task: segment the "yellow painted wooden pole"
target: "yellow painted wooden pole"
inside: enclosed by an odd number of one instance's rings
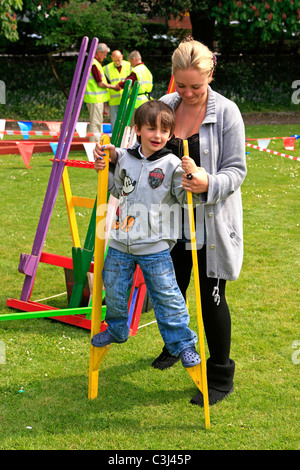
[[[197,318],[199,338],[200,354],[201,361],[200,365],[191,368],[187,368],[187,370],[194,381],[203,394],[205,418],[206,429],[210,429],[210,421],[209,404],[208,391],[206,367],[205,351],[204,336],[204,332],[202,314],[201,295],[197,251],[196,236],[193,206],[192,193],[187,190],[187,196],[189,219],[189,224],[191,236],[192,259],[193,263],[194,283],[196,302]],[[188,143],[185,139],[183,143],[184,153],[185,156],[189,156]]]
[[[70,182],[68,174],[67,167],[65,167],[62,177],[62,181],[64,194],[66,203],[68,216],[71,232],[73,242],[73,246],[80,247],[80,240],[74,205],[74,201],[71,190]]]
[[[94,262],[93,294],[92,303],[91,334],[91,338],[96,334],[100,332],[101,328],[102,296],[103,285],[102,272],[104,263],[105,245],[105,224],[107,209],[108,172],[109,170],[109,152],[106,151],[105,161],[106,165],[105,169],[98,172],[97,204],[96,223]],[[93,399],[97,397],[98,391],[98,387],[99,369],[100,365],[110,348],[110,345],[100,348],[94,347],[91,343],[90,348],[89,381],[88,398]],[[103,146],[109,144],[110,140],[107,135],[103,135],[100,142]]]

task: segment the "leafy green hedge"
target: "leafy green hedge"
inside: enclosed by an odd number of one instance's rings
[[[291,55],[278,58],[273,56],[261,57],[260,56],[220,58],[216,70],[214,83],[213,87],[222,94],[236,102],[242,111],[246,112],[255,111],[275,111],[300,110],[299,105],[292,104],[292,98],[293,90],[292,85],[294,81],[300,78],[299,57]]]

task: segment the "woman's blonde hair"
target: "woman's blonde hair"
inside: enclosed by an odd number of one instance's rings
[[[214,53],[210,51],[208,47],[201,43],[192,39],[186,39],[181,42],[178,47],[174,52],[172,56],[172,75],[178,70],[183,70],[191,67],[197,69],[200,73],[204,75],[209,76],[214,69],[215,63],[215,58]]]

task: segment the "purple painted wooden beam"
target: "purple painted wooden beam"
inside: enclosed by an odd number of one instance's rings
[[[21,254],[19,270],[25,274],[25,278],[21,295],[21,300],[28,301],[30,297],[33,286],[36,273],[54,206],[60,185],[62,176],[72,141],[76,125],[79,115],[92,64],[95,54],[98,42],[97,38],[93,39],[91,45],[83,72],[82,71],[88,43],[88,38],[84,36],[81,46],[75,70],[68,100],[57,149],[50,176],[40,218],[35,237],[32,250],[31,255]],[[82,77],[80,82],[81,72]],[[77,94],[78,84],[79,89]]]

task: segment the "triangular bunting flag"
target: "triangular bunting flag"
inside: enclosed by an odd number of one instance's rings
[[[270,142],[270,139],[257,139],[258,145],[261,148],[267,148]]]
[[[45,123],[49,129],[49,131],[56,134],[56,135],[60,133],[61,122],[50,121],[45,121]]]
[[[29,138],[29,134],[27,132],[31,130],[33,122],[28,122],[18,121],[18,124],[20,128],[22,134],[25,140],[28,140]]]
[[[50,145],[54,155],[55,157],[56,153],[56,152],[58,144],[57,142],[50,142]]]
[[[6,120],[4,119],[0,119],[0,131],[4,131],[5,129]],[[3,139],[4,135],[5,134],[1,134],[0,132],[0,138]]]
[[[76,126],[76,130],[78,133],[80,137],[86,137],[86,132],[88,123],[86,122],[77,122]]]
[[[58,148],[58,142],[50,142],[50,145],[53,152],[54,156],[56,156],[57,146]],[[63,149],[65,144],[65,142],[63,145]]]
[[[296,138],[294,137],[286,137],[288,138],[283,138],[283,140],[284,146],[286,150],[290,150],[294,151],[295,149],[295,142]]]
[[[94,162],[93,150],[94,150],[96,143],[94,142],[90,142],[86,143],[84,142],[83,144],[89,161],[92,162]]]
[[[33,152],[34,146],[36,144],[32,143],[32,144],[20,142],[16,142],[17,147],[24,162],[28,169],[29,168],[30,169],[29,163]]]

